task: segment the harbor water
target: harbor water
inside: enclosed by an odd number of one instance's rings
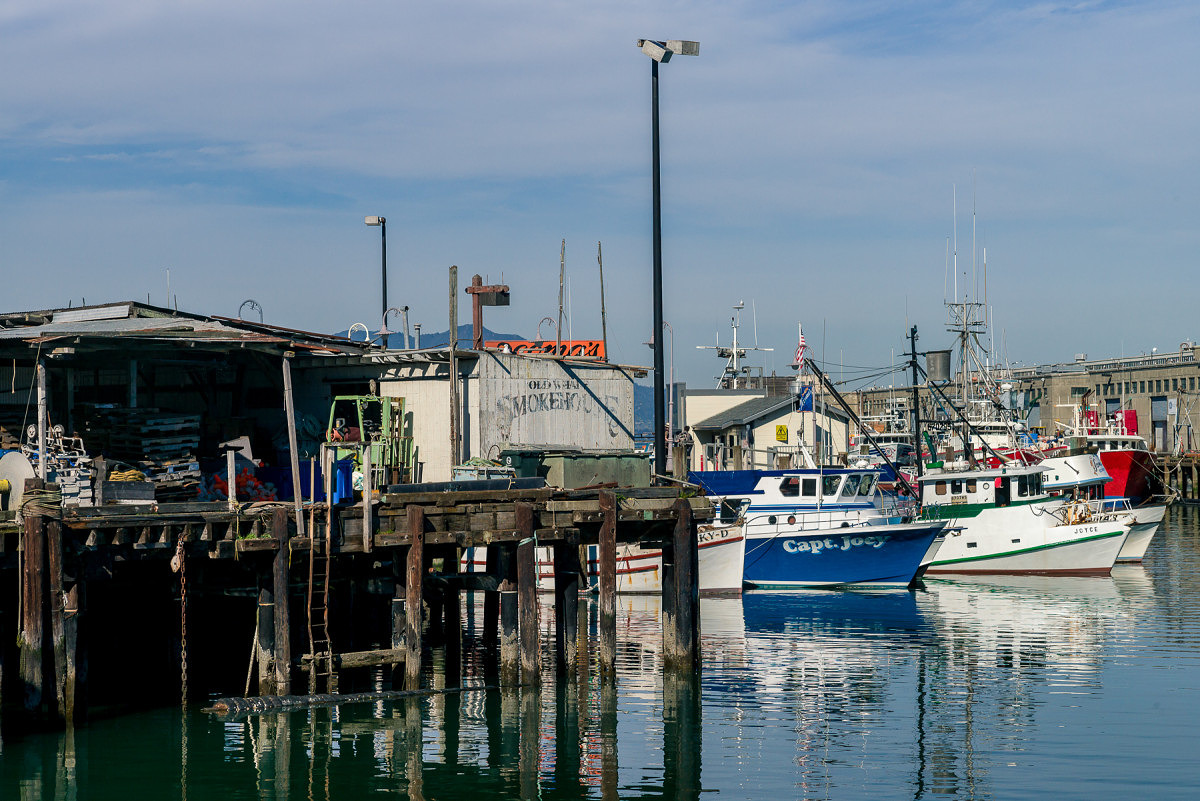
[[[593,669],[570,682],[557,680],[550,649],[541,690],[490,690],[469,636],[481,623],[481,606],[469,614],[464,692],[226,720],[192,709],[164,708],[97,716],[71,733],[6,734],[0,747],[0,799],[186,799],[193,801],[391,797],[442,799],[469,798],[801,798],[1192,799],[1200,786],[1195,727],[1200,713],[1200,508],[1173,506],[1142,565],[1117,567],[1110,578],[994,577],[931,581],[915,591],[768,593],[702,600],[703,673],[697,680],[662,673],[658,600],[648,597],[618,596],[619,659],[615,686],[600,681]],[[553,637],[552,611],[545,609],[545,637]]]

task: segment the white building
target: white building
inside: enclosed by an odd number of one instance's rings
[[[505,447],[549,449],[626,450],[633,449],[634,413],[634,377],[644,370],[598,362],[487,351],[457,351],[459,429],[457,455],[451,441],[450,351],[446,347],[416,351],[393,351],[345,360],[335,367],[321,366],[319,375],[307,375],[301,384],[309,394],[299,401],[306,409],[326,409],[334,394],[375,394],[405,398],[405,433],[413,439],[414,481],[445,481],[451,479],[451,468],[474,457],[496,459]]]
[[[768,394],[768,389],[718,390],[687,390],[684,410],[692,445],[690,470],[737,469],[781,469],[803,466],[804,461],[799,452],[803,447],[819,462],[842,462],[847,458],[850,418],[839,409],[819,403],[813,406],[810,388],[806,387],[807,395],[783,394]]]

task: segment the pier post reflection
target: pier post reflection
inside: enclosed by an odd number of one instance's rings
[[[615,676],[609,673],[600,680],[600,744],[601,766],[601,801],[615,801],[619,798],[618,789],[618,747],[617,736],[618,696]]]
[[[540,734],[541,712],[541,694],[538,688],[523,687],[520,692],[520,723],[519,770],[520,798],[529,801],[540,798]]]
[[[699,799],[701,792],[701,725],[702,713],[700,679],[695,672],[667,670],[663,675],[664,769],[663,796],[667,799]]]

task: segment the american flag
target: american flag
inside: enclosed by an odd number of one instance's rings
[[[798,368],[802,368],[806,349],[806,342],[802,330],[799,333],[799,338],[794,360],[792,366]]]

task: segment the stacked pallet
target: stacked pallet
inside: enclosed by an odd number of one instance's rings
[[[136,466],[157,489],[168,490],[194,489],[201,477],[200,465],[196,455],[199,446],[201,416],[173,414],[150,408],[135,409],[111,406],[95,406],[90,409],[84,426],[93,449],[101,449],[108,455]]]

